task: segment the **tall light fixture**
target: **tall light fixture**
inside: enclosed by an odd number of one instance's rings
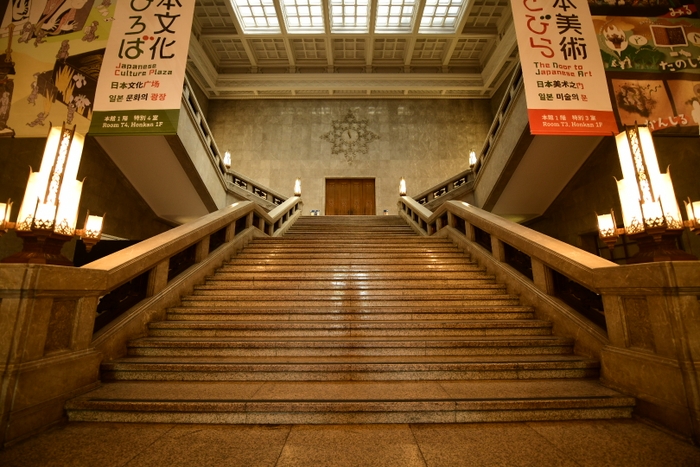
[[[614,212],[598,216],[599,236],[612,250],[620,234],[626,234],[637,242],[640,249],[639,253],[629,260],[632,263],[678,260],[694,260],[698,258],[679,249],[675,243],[682,233],[685,225],[700,235],[700,226],[693,216],[688,222],[683,222],[669,173],[660,173],[656,153],[650,131],[646,126],[625,126],[625,130],[616,136],[617,149],[624,179],[616,181],[622,210],[623,228],[617,228]],[[694,212],[699,203],[685,203],[689,213]]]
[[[406,186],[406,182],[404,178],[402,177],[400,181],[399,188],[399,196],[406,196],[407,192]]]
[[[224,166],[225,166],[227,170],[231,168],[232,163],[231,154],[229,151],[225,151],[224,157],[223,160]]]
[[[13,202],[0,203],[0,236],[12,228],[23,241],[23,248],[21,252],[4,259],[3,263],[25,263],[71,265],[70,261],[61,254],[61,247],[76,235],[84,242],[88,252],[100,240],[104,216],[90,215],[88,211],[83,229],[76,229],[79,205],[83,182],[76,179],[84,142],[84,136],[75,132],[75,125],[68,127],[65,123],[61,126],[52,126],[48,136],[39,172],[30,172],[24,197],[15,224],[9,221]]]
[[[297,197],[301,196],[301,182],[300,178],[297,178],[294,185],[294,196],[298,196]]]

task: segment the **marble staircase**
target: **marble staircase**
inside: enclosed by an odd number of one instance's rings
[[[66,407],[71,421],[118,421],[205,423],[392,423],[545,420],[630,417],[634,400],[598,384],[599,362],[573,354],[573,340],[553,336],[550,323],[536,319],[534,310],[524,305],[448,240],[419,237],[397,216],[330,216],[300,218],[284,237],[257,239],[167,313],[167,320],[150,324],[149,336],[129,342],[127,357],[103,363],[101,388],[70,401]]]

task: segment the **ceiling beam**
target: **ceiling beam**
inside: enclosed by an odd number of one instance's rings
[[[503,67],[507,65],[510,60],[510,57],[513,51],[517,46],[514,24],[511,22],[504,32],[501,38],[483,68],[482,73],[483,82],[486,87],[491,86]]]

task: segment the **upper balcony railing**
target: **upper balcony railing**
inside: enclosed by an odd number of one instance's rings
[[[247,177],[232,170],[224,165],[224,155],[219,149],[192,88],[187,78],[185,78],[183,93],[183,100],[186,104],[185,106],[191,114],[198,132],[212,161],[224,177],[228,191],[240,198],[247,199],[269,209],[282,204],[288,198],[271,189],[253,181]]]
[[[417,202],[433,210],[442,203],[449,200],[462,197],[473,189],[478,173],[491,154],[497,138],[502,128],[502,124],[509,113],[515,96],[521,89],[523,85],[521,68],[518,63],[513,72],[511,79],[480,151],[477,155],[476,163],[470,168],[423,192],[414,197]]]

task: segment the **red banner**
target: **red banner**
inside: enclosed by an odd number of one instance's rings
[[[531,133],[551,135],[609,135],[618,131],[611,105],[602,60],[587,1],[583,0],[512,0],[512,6],[524,81]]]

